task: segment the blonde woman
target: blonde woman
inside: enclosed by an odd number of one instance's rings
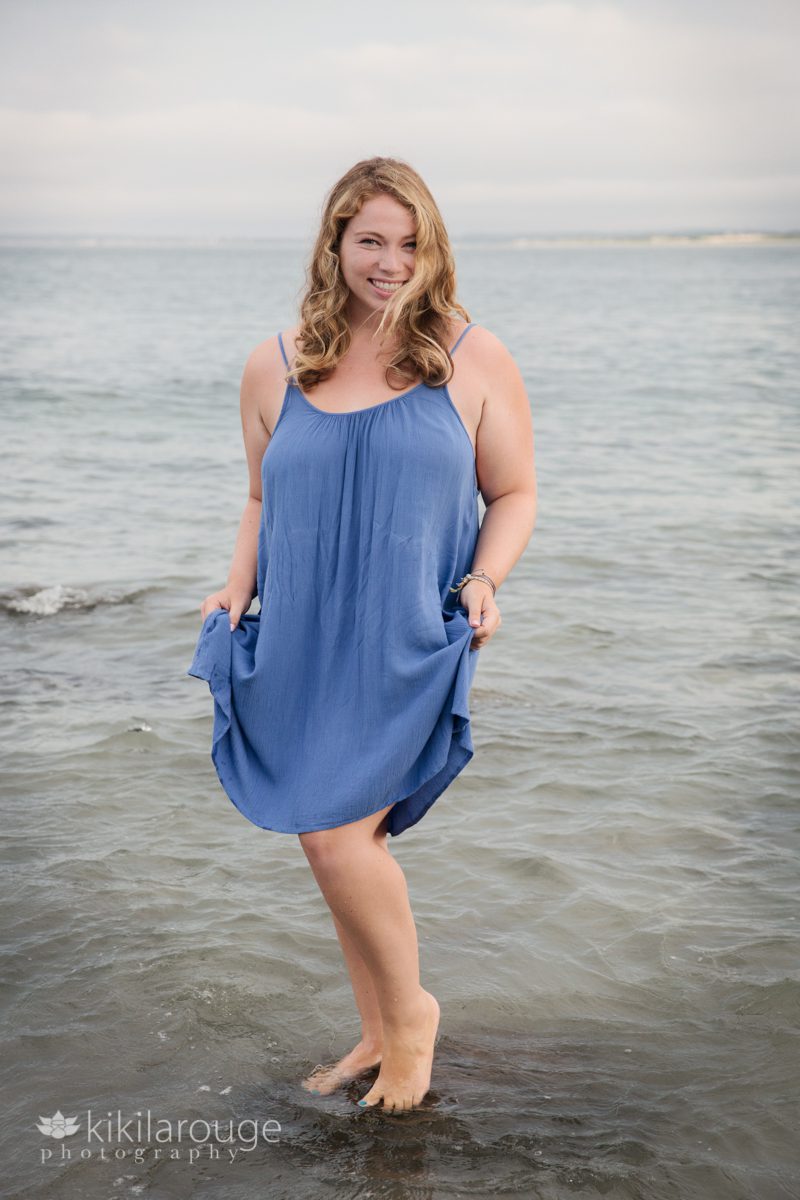
[[[537,516],[532,415],[520,372],[503,344],[457,303],[453,255],[439,209],[420,175],[399,159],[375,158],[356,163],[327,195],[298,324],[258,344],[247,360],[241,386],[241,413],[250,484],[227,582],[200,605],[203,623],[189,674],[207,680],[214,700],[213,761],[223,789],[248,820],[261,828],[296,834],[333,918],[360,1016],[361,1039],[339,1062],[317,1068],[302,1083],[321,1095],[377,1066],[377,1078],[358,1104],[397,1113],[418,1106],[429,1090],[439,1017],[439,1002],[420,983],[417,936],[404,875],[386,841],[414,826],[473,756],[468,699],[478,657],[502,623],[496,593],[529,542]],[[487,508],[479,526],[478,490]],[[247,612],[257,594],[261,612]]]

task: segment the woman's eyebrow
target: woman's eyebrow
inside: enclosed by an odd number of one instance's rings
[[[385,236],[375,231],[361,230],[357,230],[355,236],[359,236],[370,235],[382,238]],[[415,238],[416,234],[412,232],[412,233],[404,235],[404,237],[400,240],[406,240],[410,238]]]

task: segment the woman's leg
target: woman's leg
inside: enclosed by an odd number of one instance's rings
[[[361,1039],[350,1052],[333,1064],[320,1065],[302,1082],[305,1088],[318,1094],[329,1094],[342,1084],[371,1068],[380,1064],[382,1051],[382,1021],[379,1004],[370,972],[355,942],[335,913],[330,911],[349,974],[354,997],[361,1021]],[[373,831],[376,842],[386,849],[388,813]]]
[[[317,1066],[303,1082],[305,1088],[318,1094],[329,1094],[344,1083],[367,1070],[380,1064],[382,1052],[382,1020],[376,994],[370,973],[355,943],[335,914],[331,913],[348,971],[356,1004],[361,1018],[361,1039],[350,1052],[333,1064]]]
[[[419,1104],[429,1088],[435,1036],[439,1018],[439,1007],[434,997],[420,986],[417,935],[404,874],[387,847],[384,832],[390,806],[375,815],[332,829],[299,834],[301,844],[330,910],[353,943],[370,976],[381,1017],[383,1041],[379,1078],[363,1099],[374,1105],[382,1098],[386,1110],[401,1111]]]

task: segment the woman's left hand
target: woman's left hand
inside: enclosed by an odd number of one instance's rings
[[[502,618],[490,587],[485,583],[475,580],[471,580],[461,589],[459,602],[468,612],[468,618],[471,625],[477,629],[470,645],[470,649],[479,649],[486,644],[500,626]]]

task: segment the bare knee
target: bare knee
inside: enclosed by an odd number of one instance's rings
[[[339,872],[352,871],[354,863],[363,852],[373,852],[376,847],[388,851],[386,829],[371,827],[359,822],[346,827],[305,832],[298,835],[301,846],[314,872],[334,876]]]
[[[304,832],[298,835],[301,846],[310,864],[315,871],[334,872],[352,859],[353,847],[349,840],[341,837],[337,829]]]

